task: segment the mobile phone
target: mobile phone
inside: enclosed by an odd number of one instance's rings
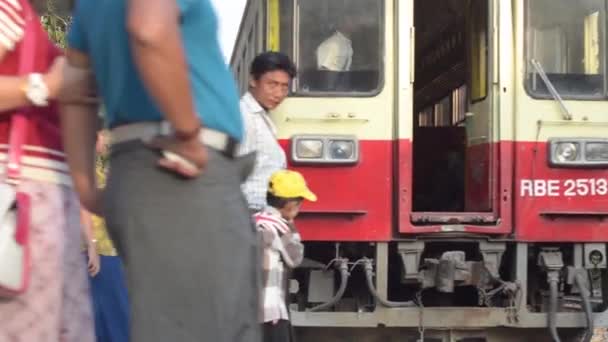
[[[180,164],[183,168],[189,171],[194,173],[198,172],[198,167],[193,163],[173,152],[166,150],[162,150],[161,154],[162,152],[163,157],[170,161]]]

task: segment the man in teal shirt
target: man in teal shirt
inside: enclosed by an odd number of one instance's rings
[[[74,12],[74,20],[68,38],[68,59],[72,67],[92,70],[107,114],[106,119],[112,138],[111,170],[103,197],[95,185],[93,165],[93,150],[96,128],[96,107],[64,106],[62,113],[64,143],[75,187],[83,204],[91,211],[105,216],[109,231],[125,261],[131,302],[131,341],[175,341],[256,341],[260,339],[257,321],[258,295],[257,241],[240,187],[252,164],[252,158],[236,158],[235,154],[243,133],[235,82],[223,59],[217,39],[217,21],[210,0],[80,0]]]

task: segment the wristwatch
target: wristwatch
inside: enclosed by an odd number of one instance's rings
[[[47,106],[48,104],[49,90],[43,79],[42,75],[38,73],[33,73],[28,75],[27,82],[24,88],[25,94],[29,101],[34,105],[40,107]]]

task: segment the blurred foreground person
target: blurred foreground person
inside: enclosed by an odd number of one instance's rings
[[[0,225],[0,233],[15,229],[16,233],[0,234],[0,340],[16,342],[94,342],[92,314],[84,260],[80,251],[80,220],[78,200],[72,189],[62,148],[57,108],[54,102],[65,87],[73,100],[80,101],[79,94],[87,95],[87,73],[78,73],[81,77],[65,71],[65,59],[49,40],[40,23],[39,18],[27,0],[0,0]],[[21,280],[19,288],[13,287],[7,274],[18,275]],[[11,253],[10,246],[23,250],[23,253]]]
[[[110,172],[104,194],[104,211],[101,203],[102,193],[95,185],[93,148],[98,127],[97,107],[68,105],[61,111],[65,142],[71,174],[82,203],[91,213],[104,214],[109,231],[125,264],[130,298],[131,340],[138,342],[258,341],[260,336],[257,320],[259,271],[256,235],[240,187],[253,165],[253,156],[235,157],[243,132],[236,85],[222,55],[217,38],[217,21],[210,0],[145,0],[115,1],[81,0],[77,5],[69,38],[68,60],[73,67],[92,68],[102,97],[111,134]]]

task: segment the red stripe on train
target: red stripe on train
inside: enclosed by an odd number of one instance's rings
[[[608,241],[608,195],[604,194],[604,180],[608,182],[608,170],[576,169],[559,169],[548,167],[546,143],[524,142],[501,142],[491,146],[501,162],[495,166],[494,177],[489,179],[494,191],[492,202],[498,219],[497,224],[466,224],[460,227],[464,232],[511,236],[522,241]],[[298,227],[304,239],[316,241],[386,241],[405,237],[409,234],[438,233],[445,231],[445,225],[425,225],[412,223],[412,190],[411,142],[405,140],[398,142],[388,141],[360,141],[361,159],[358,164],[349,166],[289,166],[304,174],[312,190],[317,193],[319,200],[315,203],[305,203],[302,213],[298,219]],[[483,199],[482,195],[469,194],[469,198]],[[585,193],[582,183],[588,183],[589,191]],[[282,141],[283,146],[288,150],[288,142]]]

